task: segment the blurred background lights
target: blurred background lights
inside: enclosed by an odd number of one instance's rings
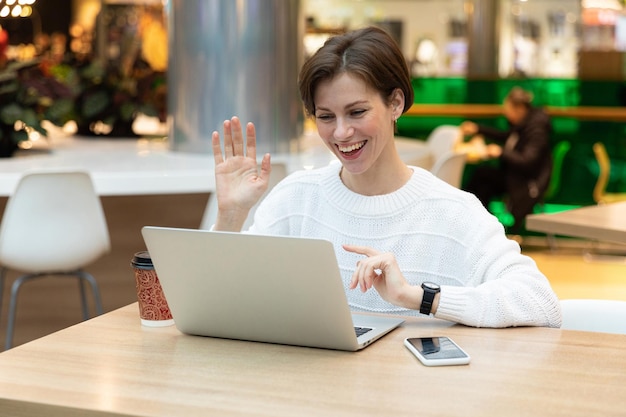
[[[32,5],[37,1],[35,0],[0,0],[0,18],[11,17],[29,17],[32,15],[33,11]]]

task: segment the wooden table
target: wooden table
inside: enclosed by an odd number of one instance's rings
[[[209,416],[261,415],[270,416],[558,416],[624,416],[626,401],[626,335],[590,333],[541,328],[475,329],[427,318],[408,318],[405,325],[358,353],[186,336],[174,328],[142,328],[139,323],[137,304],[131,305],[0,354],[0,416]],[[473,357],[469,366],[429,368],[420,364],[402,344],[404,337],[449,335]]]
[[[626,201],[612,204],[589,206],[552,214],[534,214],[526,217],[526,228],[530,230],[553,234],[626,244]]]
[[[502,106],[497,104],[413,104],[411,108],[405,113],[405,116],[448,116],[468,118],[485,118],[502,116]],[[559,117],[574,118],[580,120],[588,120],[603,121],[622,122],[626,121],[626,108],[618,107],[584,106],[564,107],[547,106],[546,108],[549,115],[553,117]]]

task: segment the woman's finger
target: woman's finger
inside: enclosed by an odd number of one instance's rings
[[[231,118],[232,140],[233,156],[244,156],[244,141],[242,128],[241,123],[238,117],[235,116]]]
[[[350,289],[354,289],[358,286],[362,292],[367,291],[373,284],[374,275],[377,275],[374,267],[367,260],[371,257],[379,255],[380,252],[370,247],[344,244],[343,247],[346,251],[366,256],[368,257],[362,260],[357,263],[357,267],[353,275],[349,284]]]
[[[254,124],[252,122],[248,122],[246,126],[246,148],[247,156],[251,158],[256,160],[256,133]]]
[[[369,257],[378,255],[380,252],[372,248],[364,246],[352,245],[345,244],[341,246],[346,250],[346,251],[358,254],[364,255]]]
[[[223,156],[222,153],[219,133],[215,130],[212,134],[212,149],[214,157],[214,162],[216,166],[224,162]]]
[[[353,274],[350,284],[350,288],[353,289],[357,287],[363,292],[366,292],[371,286],[370,279],[368,276],[368,271],[367,262],[359,261]]]
[[[231,124],[231,120],[225,120],[223,124],[224,136],[224,157],[229,158],[233,156],[233,141]]]

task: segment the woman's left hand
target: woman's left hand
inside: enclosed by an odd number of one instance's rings
[[[356,269],[349,284],[350,289],[360,288],[362,292],[365,292],[373,286],[383,299],[393,304],[403,307],[413,309],[419,309],[419,304],[421,303],[422,293],[421,287],[415,287],[410,285],[404,277],[397,263],[395,256],[391,253],[382,253],[369,247],[352,245],[343,245],[344,250],[366,256],[363,260],[358,261]]]

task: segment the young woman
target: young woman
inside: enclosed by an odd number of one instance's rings
[[[432,314],[436,317],[476,327],[561,326],[559,302],[548,282],[531,259],[521,254],[518,244],[507,239],[499,222],[489,214],[474,196],[451,186],[422,169],[405,165],[397,152],[394,140],[395,121],[414,101],[408,68],[401,52],[391,37],[379,29],[370,27],[331,38],[301,69],[299,87],[306,111],[314,117],[320,137],[340,162],[318,169],[293,173],[273,188],[257,209],[250,233],[325,238],[334,245],[350,305],[353,310],[400,314]],[[270,155],[264,155],[259,170],[256,161],[256,138],[253,124],[247,123],[245,141],[240,121],[236,117],[224,123],[224,151],[218,131],[212,135],[219,212],[213,230],[240,231],[249,211],[267,188],[270,170]]]

